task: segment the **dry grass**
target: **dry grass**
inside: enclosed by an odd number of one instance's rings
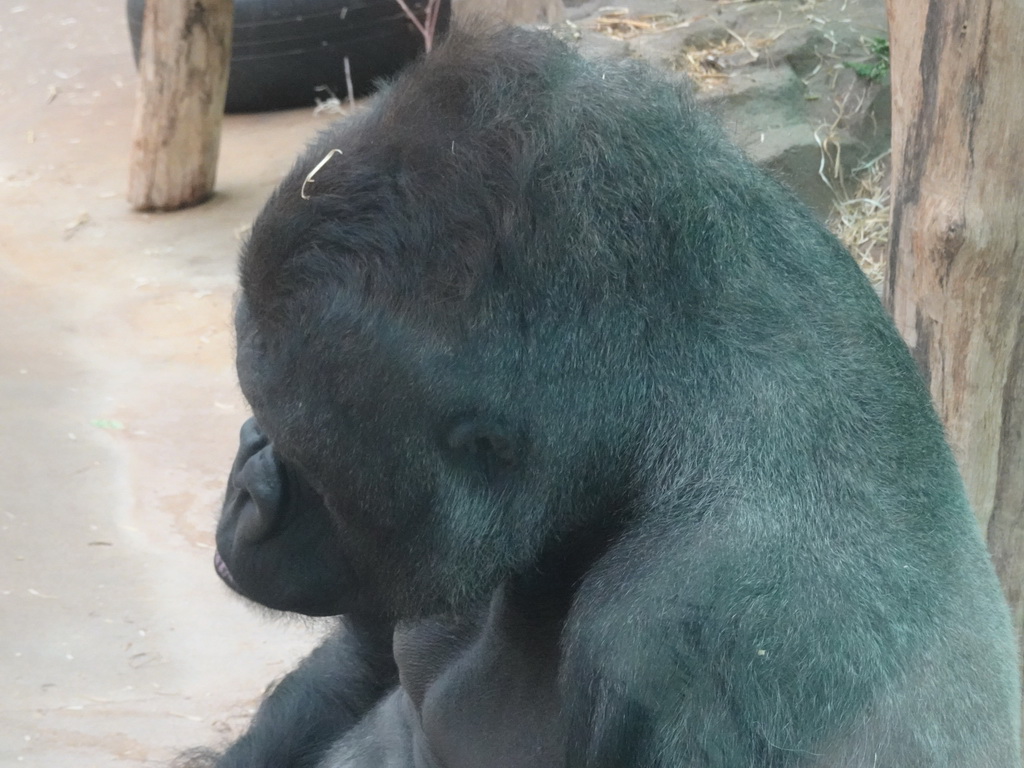
[[[694,82],[700,90],[709,90],[730,78],[725,62],[726,58],[744,51],[750,56],[750,63],[759,60],[761,54],[773,45],[787,30],[781,29],[766,37],[743,37],[729,28],[722,28],[726,35],[718,42],[707,46],[687,48],[680,53],[673,62],[673,69],[686,73]]]
[[[821,125],[814,133],[821,153],[819,177],[832,190],[836,200],[827,223],[830,228],[849,250],[876,289],[880,289],[885,275],[888,251],[890,207],[890,156],[888,152],[853,170],[853,179],[847,179],[844,175],[842,132],[851,115],[860,113],[864,107],[865,92],[859,92],[859,101],[853,103],[855,90],[851,89],[834,101],[835,115],[833,123]]]
[[[727,80],[730,76],[725,70],[722,61],[723,57],[737,53],[745,48],[737,40],[725,40],[720,43],[707,47],[686,49],[673,61],[673,68],[678,71],[685,72],[700,90],[708,90]]]
[[[689,26],[695,19],[677,13],[645,14],[632,15],[629,9],[624,7],[611,8],[601,8],[601,15],[594,21],[594,30],[613,38],[626,40],[644,34],[667,31],[673,29]]]
[[[887,154],[864,167],[857,176],[855,192],[846,199],[836,202],[828,221],[828,226],[846,246],[876,288],[880,287],[885,275],[890,225],[889,163]]]
[[[852,91],[835,101],[835,122],[820,126],[815,135],[821,150],[820,177],[833,191],[837,199],[827,224],[848,249],[875,287],[880,288],[885,273],[889,233],[889,167],[888,154],[857,170],[852,179],[844,179],[841,135],[847,116],[862,110],[863,104],[851,104]],[[778,27],[768,36],[744,37],[723,25],[721,38],[716,42],[684,49],[672,63],[673,70],[685,72],[700,90],[712,90],[728,81],[731,68],[737,64],[736,55],[746,52],[752,62],[757,61],[779,38],[793,27]],[[625,7],[601,8],[601,14],[594,22],[594,30],[611,37],[626,40],[647,34],[687,27],[702,17],[685,17],[681,14],[633,14]],[[814,8],[819,0],[805,0],[798,9],[805,12]],[[722,4],[730,4],[737,0],[718,0]]]

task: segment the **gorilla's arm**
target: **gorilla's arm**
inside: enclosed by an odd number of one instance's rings
[[[354,725],[398,682],[397,671],[392,653],[392,627],[371,625],[347,618],[340,620],[339,627],[294,670],[283,678],[261,705],[246,734],[226,751],[217,763],[217,768],[309,768],[316,765],[329,747]]]

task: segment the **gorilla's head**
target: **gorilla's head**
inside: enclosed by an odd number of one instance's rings
[[[318,499],[306,514],[330,519],[315,557],[325,558],[326,571],[352,573],[360,594],[400,616],[451,607],[490,592],[503,577],[528,567],[551,542],[571,536],[583,522],[621,507],[630,437],[639,427],[637,415],[645,353],[636,343],[647,321],[618,259],[636,211],[619,209],[615,190],[587,189],[588,206],[576,203],[580,190],[619,171],[600,152],[600,116],[583,110],[567,124],[559,84],[568,77],[561,42],[530,34],[509,61],[476,52],[472,41],[439,48],[381,96],[370,111],[324,132],[286,178],[255,223],[241,260],[241,292],[236,317],[240,385],[273,450],[276,477],[289,488],[298,481]],[[246,550],[229,520],[221,525],[221,573],[231,573],[241,591],[266,604],[243,580],[236,563]],[[295,549],[295,558],[310,559],[309,549]]]

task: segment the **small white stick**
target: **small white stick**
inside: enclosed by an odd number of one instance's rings
[[[354,108],[355,105],[349,57],[345,56],[344,59],[344,68],[348,100],[350,109]]]
[[[333,156],[343,154],[342,150],[336,148],[329,151],[306,176],[300,190],[300,195],[302,199],[306,200],[310,199],[310,195],[305,192],[308,185],[315,183],[314,177],[329,161]]]

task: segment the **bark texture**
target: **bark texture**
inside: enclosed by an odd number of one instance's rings
[[[214,187],[230,60],[233,10],[233,0],[147,0],[145,12],[139,62],[139,81],[129,177],[128,201],[136,210],[172,210],[198,204],[210,197]]]
[[[1017,0],[888,0],[892,61],[893,101],[893,185],[892,234],[886,296],[897,324],[926,377],[960,465],[966,486],[1014,613],[1018,637],[1024,628],[1024,178],[1019,161],[1024,148],[1024,100],[1020,79],[1024,69],[1024,5]]]

